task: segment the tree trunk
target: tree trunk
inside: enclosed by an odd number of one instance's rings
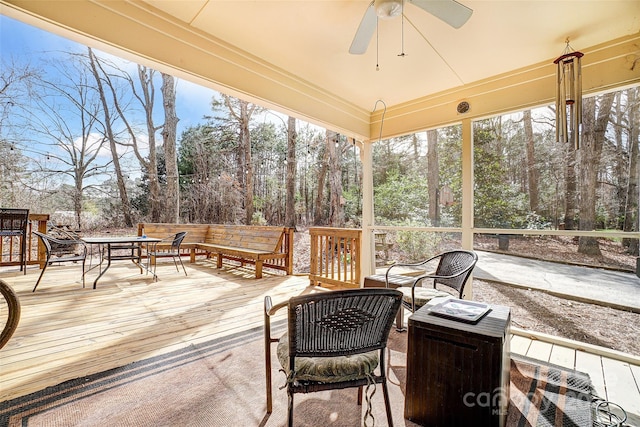
[[[75,179],[75,186],[73,200],[74,210],[76,218],[76,226],[78,230],[82,230],[83,225],[82,222],[82,211],[83,189],[83,184],[81,179]]]
[[[237,152],[237,165],[236,174],[237,180],[243,190],[244,194],[245,224],[250,225],[253,220],[254,209],[253,196],[254,186],[253,181],[254,173],[251,154],[251,137],[249,127],[251,117],[257,106],[246,101],[233,98],[227,95],[223,95],[224,103],[228,109],[230,116],[234,119],[238,126],[238,136],[239,140]]]
[[[437,145],[438,147],[438,135],[437,130],[429,130],[427,133],[427,177],[429,204],[429,217],[433,226],[439,226],[440,218],[440,199],[439,190],[440,186],[439,179],[439,163]]]
[[[344,216],[342,190],[342,175],[340,154],[342,151],[340,141],[340,135],[332,131],[327,131],[327,149],[330,167],[329,182],[330,180],[330,202],[329,225],[333,227],[344,227]]]
[[[577,190],[575,165],[576,163],[576,151],[573,142],[573,136],[569,135],[569,142],[565,144],[566,149],[565,154],[565,184],[564,191],[565,195],[564,218],[564,230],[576,230],[576,194]]]
[[[583,131],[580,152],[580,172],[581,176],[580,199],[580,230],[594,230],[596,217],[596,194],[598,173],[604,139],[614,97],[613,92],[601,96],[596,117],[596,97],[585,98],[583,105]],[[601,255],[597,239],[593,237],[580,236],[578,252],[591,255]]]
[[[240,103],[241,108],[240,111],[240,137],[242,142],[241,145],[244,152],[243,158],[244,160],[245,184],[245,211],[246,215],[245,220],[245,224],[249,225],[252,224],[254,211],[253,196],[254,185],[253,182],[253,172],[250,135],[249,128],[250,116],[248,112],[248,103],[242,100]]]
[[[179,179],[177,163],[176,137],[178,118],[176,112],[176,96],[174,82],[174,78],[170,75],[162,73],[162,90],[165,121],[162,133],[165,158],[165,164],[167,176],[167,189],[165,194],[166,198],[164,216],[164,221],[171,223],[179,223]]]
[[[624,230],[627,215],[625,211],[629,202],[627,193],[630,183],[631,176],[628,172],[631,161],[632,144],[629,144],[629,150],[627,151],[627,142],[625,138],[625,122],[626,114],[628,109],[623,107],[622,100],[622,96],[623,92],[617,92],[615,96],[614,105],[616,106],[615,113],[612,115],[611,122],[613,126],[613,152],[614,156],[613,160],[614,176],[613,184],[615,187],[615,195],[617,202],[616,222],[615,227],[616,230]],[[625,241],[630,241],[623,238],[622,243],[626,248]]]
[[[535,159],[534,138],[532,126],[531,110],[526,110],[523,114],[525,136],[527,167],[527,174],[530,211],[537,213],[539,209],[538,172]]]
[[[155,136],[156,132],[153,117],[154,95],[153,78],[153,71],[139,64],[138,69],[138,75],[142,89],[143,101],[143,106],[145,114],[148,138],[149,152],[148,160],[145,166],[148,177],[149,185],[149,218],[151,222],[161,222],[163,209],[162,205],[160,185],[158,177],[157,149]]]
[[[328,146],[329,135],[326,136],[327,143],[322,151],[322,160],[318,162],[319,166],[317,192],[315,201],[313,222],[315,226],[325,225],[323,207],[324,199],[325,183],[328,165],[328,151],[327,144]]]
[[[638,205],[639,193],[638,182],[639,178],[638,173],[638,161],[640,138],[640,99],[638,99],[638,88],[634,88],[627,91],[627,96],[629,108],[628,111],[629,135],[629,178],[626,193],[626,206],[624,218],[623,231],[629,232],[634,230],[638,230]],[[623,239],[623,245],[627,247],[628,252],[636,256],[640,254],[638,239]]]
[[[88,48],[91,68],[96,81],[96,85],[99,93],[103,108],[103,112],[105,117],[105,132],[110,147],[120,200],[124,224],[125,227],[133,227],[133,220],[131,212],[131,208],[122,171],[120,164],[114,132],[111,126],[112,121],[109,106],[107,102],[101,79],[96,66],[96,59],[90,47]]]
[[[287,126],[287,152],[286,175],[286,194],[285,217],[285,226],[290,227],[296,227],[295,199],[296,175],[297,166],[296,161],[296,144],[297,140],[296,127],[296,121],[294,117],[289,116]]]

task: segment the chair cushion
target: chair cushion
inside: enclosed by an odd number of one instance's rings
[[[331,383],[365,378],[368,374],[372,374],[379,362],[379,352],[376,350],[360,354],[347,356],[323,357],[296,357],[295,370],[296,372],[294,380],[303,381],[313,381]],[[288,334],[284,334],[280,339],[277,348],[277,357],[288,378],[289,374],[289,347]]]
[[[415,291],[415,307],[421,307],[428,303],[431,299],[438,297],[451,297],[451,294],[437,289],[421,287],[416,286]],[[412,287],[400,287],[396,288],[403,293],[403,301],[407,303],[407,304],[411,304],[412,300]]]

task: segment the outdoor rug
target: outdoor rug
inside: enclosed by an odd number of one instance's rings
[[[286,425],[287,409],[287,391],[279,388],[285,383],[284,374],[277,371],[274,355],[273,372],[274,409],[272,415],[266,415],[263,332],[261,327],[231,336],[214,340],[89,376],[65,382],[29,395],[0,403],[0,426],[215,426],[257,426],[266,427]],[[508,425],[518,426],[541,425],[583,425],[582,420],[589,411],[588,389],[590,384],[587,376],[530,361],[518,360],[513,362],[511,373],[511,400]],[[355,389],[295,395],[295,426],[362,426],[366,405],[357,406]],[[389,390],[395,426],[415,427],[414,423],[404,419],[404,388],[406,377],[406,334],[392,330],[389,340],[388,367]],[[372,397],[372,407],[376,426],[387,426],[381,387]],[[284,321],[277,328],[284,330]]]
[[[520,427],[535,426],[545,427],[574,426],[592,427],[591,405],[593,392],[591,380],[587,374],[520,356],[513,356],[511,360],[510,383],[510,403],[508,412],[507,425]]]

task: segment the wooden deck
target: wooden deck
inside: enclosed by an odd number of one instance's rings
[[[31,291],[39,273],[38,268],[30,267],[26,276],[15,272],[2,272],[0,276],[12,286],[20,297],[22,312],[20,324],[14,336],[0,352],[0,402],[27,394],[67,380],[102,371],[161,354],[196,343],[204,342],[263,324],[262,309],[264,296],[271,295],[276,302],[310,290],[308,276],[287,276],[265,272],[264,279],[255,280],[253,270],[226,266],[219,270],[215,268],[215,262],[200,259],[194,264],[186,264],[188,276],[176,271],[172,261],[158,264],[158,281],[154,283],[151,275],[142,274],[129,262],[115,263],[93,290],[89,284],[83,290],[78,266],[54,266],[48,269],[37,291]],[[510,346],[513,352],[589,373],[599,395],[624,407],[635,425],[640,425],[640,358],[591,346],[515,329]],[[86,279],[91,284],[96,272],[92,271]]]

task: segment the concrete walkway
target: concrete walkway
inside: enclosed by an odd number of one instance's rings
[[[476,251],[479,258],[473,273],[474,278],[505,283],[517,286],[546,291],[550,293],[568,298],[586,302],[595,302],[616,308],[630,310],[640,314],[640,279],[633,273],[605,270],[606,269],[566,265],[559,263],[548,262],[490,252]]]

